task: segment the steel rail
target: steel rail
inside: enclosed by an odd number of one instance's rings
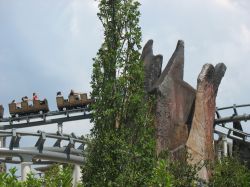
[[[92,114],[84,114],[86,115],[71,116],[60,118],[51,119],[47,119],[39,121],[31,121],[33,122],[28,121],[24,123],[13,124],[5,125],[0,126],[0,130],[4,130],[16,128],[21,128],[30,127],[46,125],[53,124],[61,124],[65,122],[76,121],[78,120],[89,119],[91,118]]]
[[[222,130],[216,129],[214,129],[214,133],[219,134],[225,135],[229,138],[234,140],[241,141],[245,142],[250,144],[250,139],[249,141],[250,134],[234,128],[230,128],[225,126],[226,123],[231,123],[250,120],[250,114],[247,114],[239,115],[237,109],[240,108],[246,107],[250,107],[250,104],[237,105],[236,104],[227,107],[217,108],[215,113],[217,117],[218,118],[214,120],[214,127],[218,126],[227,131],[227,133]],[[233,113],[231,116],[221,117],[219,111],[228,110],[230,109],[233,109]]]
[[[39,152],[39,150],[35,149],[31,150],[27,149],[19,149],[15,148],[12,150],[10,150],[6,148],[0,148],[0,154],[1,156],[12,157],[18,157],[20,158],[22,162],[32,161],[32,159],[42,159],[56,162],[63,163],[68,163],[82,165],[84,162],[84,157],[81,156],[71,155],[63,153],[48,151]],[[28,159],[30,158],[31,160]]]
[[[214,133],[227,136],[228,138],[240,141],[245,142],[250,144],[250,141],[244,139],[244,138],[229,134],[218,130],[214,130]]]
[[[230,128],[225,126],[223,126],[219,124],[218,125],[218,126],[224,129],[228,130],[229,133],[234,132],[243,136],[244,138],[245,136],[244,140],[245,139],[247,138],[245,137],[250,137],[250,134],[242,131],[234,128]]]
[[[228,117],[224,117],[216,119],[215,118],[214,124],[219,124],[232,122],[241,121],[246,121],[250,120],[250,114],[244,114],[242,115],[233,115]]]
[[[47,151],[58,153],[62,153],[67,154],[66,151],[67,148],[65,147],[44,147],[42,151],[42,152]],[[78,156],[82,156],[84,155],[83,150],[72,148],[71,148],[70,152],[70,156],[73,155]],[[30,150],[33,151],[38,149],[35,147],[23,147],[18,149]],[[0,156],[1,158],[1,154]]]
[[[226,107],[223,107],[217,108],[218,111],[223,110],[231,109],[236,108],[249,107],[250,107],[250,104],[245,104],[241,105],[234,105]]]
[[[216,108],[216,112],[215,112],[217,117],[218,118],[214,120],[214,125],[221,124],[224,126],[226,122],[227,123],[241,121],[246,121],[250,120],[250,114],[247,114],[239,115],[237,111],[238,108],[249,107],[250,107],[250,104],[236,105],[235,103],[234,105],[226,107]],[[223,110],[227,110],[229,109],[233,109],[233,114],[231,116],[221,117],[220,113],[218,112]]]
[[[58,162],[43,160],[45,161],[41,160],[32,160],[32,164],[35,165],[48,165],[57,163]],[[21,160],[4,159],[0,159],[0,163],[3,163],[1,162],[5,163],[14,164],[18,164],[22,163]]]
[[[69,140],[70,138],[75,142],[79,143],[83,143],[84,145],[85,141],[82,138],[78,137],[73,137],[69,135],[63,135],[65,134],[60,135],[56,134],[48,133],[40,131],[36,132],[38,133],[24,132],[15,132],[15,136],[19,136],[17,135],[24,136],[39,136],[39,138],[42,134],[43,133],[45,134],[46,138],[58,139],[63,140]],[[12,131],[8,131],[0,130],[0,137],[12,137],[13,135],[13,129]]]

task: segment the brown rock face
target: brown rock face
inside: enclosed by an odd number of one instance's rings
[[[194,114],[192,122],[191,129],[186,145],[189,153],[191,154],[192,158],[193,159],[188,161],[193,164],[196,164],[202,161],[208,160],[211,161],[214,159],[213,142],[213,128],[215,109],[215,101],[217,93],[218,87],[224,74],[226,70],[226,66],[223,63],[217,64],[215,68],[210,64],[205,64],[202,69],[201,73],[199,75],[197,83],[197,88]],[[207,181],[209,180],[210,174],[209,168],[203,167],[199,172],[199,177]]]
[[[178,41],[177,46],[173,54],[163,72],[161,74],[162,59],[163,59],[161,55],[154,56],[152,48],[153,44],[153,40],[149,40],[145,46],[141,57],[144,61],[145,75],[145,90],[150,94],[156,94],[155,119],[156,136],[157,148],[156,146],[157,155],[163,151],[170,150],[175,157],[179,158],[178,154],[186,147],[192,158],[189,162],[192,164],[196,164],[202,161],[214,159],[213,142],[213,129],[215,109],[215,101],[219,85],[227,67],[222,63],[218,64],[214,67],[210,64],[205,64],[198,78],[197,85],[197,91],[184,81],[183,82],[184,62],[184,41]],[[199,174],[201,179],[208,180],[210,173],[209,168],[203,167]]]
[[[162,55],[153,55],[153,40],[149,40],[144,47],[143,50],[141,58],[144,62],[145,80],[145,90],[150,93],[151,92],[153,91],[153,87],[156,81],[157,81],[161,74],[162,64],[163,59]]]
[[[183,81],[184,63],[184,41],[178,41],[177,46],[165,69],[164,70],[155,85],[157,97],[156,108],[156,126],[157,148],[157,154],[164,150],[178,150],[179,147],[183,147],[184,146],[188,137],[188,121],[190,114],[191,109],[195,98],[195,90],[187,83]]]
[[[156,94],[157,98],[155,116],[157,147],[157,154],[164,150],[174,150],[181,146],[185,144],[188,137],[188,120],[190,116],[190,112],[194,101],[195,95],[195,91],[190,85],[183,81],[184,55],[184,42],[179,40],[176,49],[163,72],[160,75],[160,71],[162,62],[162,55],[153,56],[152,47],[153,41],[149,40],[145,46],[143,51],[142,58],[144,60],[145,74],[145,83],[146,91]],[[160,63],[156,61],[159,59]]]
[[[167,150],[167,149],[171,151],[185,144],[188,137],[188,121],[190,113],[195,97],[195,92],[193,88],[184,82],[179,80],[175,80],[170,76],[165,78],[164,81],[158,89],[157,92],[156,115],[157,154],[163,150]],[[168,86],[164,86],[165,83]]]

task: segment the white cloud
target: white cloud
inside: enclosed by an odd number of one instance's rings
[[[78,8],[78,4],[77,1],[73,1],[71,5],[72,13],[72,17],[71,21],[70,30],[75,37],[76,37],[80,34],[79,21],[79,17],[77,15]]]
[[[217,4],[223,8],[228,9],[226,10],[231,10],[231,11],[235,10],[235,3],[233,1],[229,0],[214,0],[216,4]]]
[[[245,25],[247,24],[242,24],[240,27],[240,32],[241,30],[240,34],[241,38],[240,38],[243,45],[246,49],[250,50],[250,30],[249,26]]]
[[[95,16],[98,10],[98,5],[96,1],[87,1],[75,0],[71,0],[69,4],[66,11],[64,12],[67,14],[65,15],[70,17],[70,30],[72,34],[76,39],[80,37],[86,30],[84,32],[84,26],[89,26],[86,22],[90,23],[91,19],[88,19],[93,17],[93,15]],[[95,24],[96,24],[96,22],[92,22]]]

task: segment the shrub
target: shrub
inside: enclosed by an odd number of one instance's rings
[[[213,173],[209,186],[214,187],[241,187],[249,187],[250,185],[250,171],[245,165],[240,162],[238,158],[228,157],[224,157],[221,161],[217,161],[214,166]]]

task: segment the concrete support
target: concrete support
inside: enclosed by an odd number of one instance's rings
[[[5,172],[6,172],[6,164],[5,163],[1,163],[0,166],[0,173]],[[0,145],[1,149],[3,147],[5,147],[5,138],[4,137],[0,137]]]
[[[21,165],[21,180],[24,181],[26,180],[28,173],[32,172],[31,171],[31,168],[32,162],[22,162]]]
[[[58,123],[58,132],[62,134],[63,132],[63,123]]]
[[[77,182],[78,184],[81,180],[81,170],[80,165],[74,165],[73,176],[73,182],[72,180],[73,184],[73,187],[76,187],[77,186]]]
[[[0,147],[5,147],[6,145],[6,138],[4,137],[0,137]]]
[[[4,138],[2,137],[0,137],[0,147],[4,147]]]
[[[218,147],[217,154],[217,158],[220,162],[221,161],[222,153],[221,147]]]
[[[226,156],[224,157],[228,156],[227,142],[227,138],[224,134],[222,137],[223,147],[223,156]]]
[[[231,157],[233,154],[233,144],[230,142],[228,142],[228,155]]]

